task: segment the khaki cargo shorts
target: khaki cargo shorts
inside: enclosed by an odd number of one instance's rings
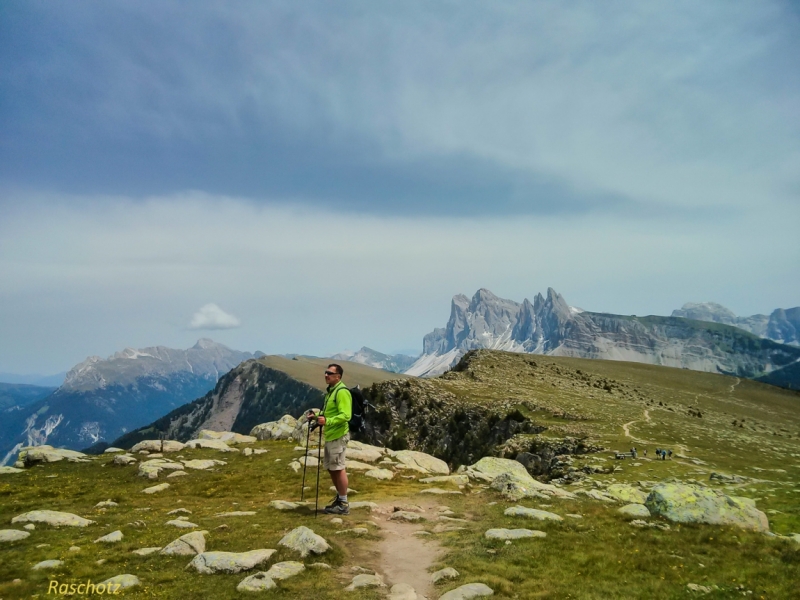
[[[350,439],[350,434],[348,433],[340,438],[329,442],[325,442],[324,449],[324,454],[323,465],[326,470],[333,471],[345,470],[345,456],[347,444]]]

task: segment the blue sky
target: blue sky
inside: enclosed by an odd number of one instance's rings
[[[201,334],[243,350],[324,354],[367,345],[386,352],[421,347],[422,336],[448,319],[450,297],[483,287],[518,301],[554,286],[573,306],[625,314],[667,314],[687,301],[718,301],[741,315],[800,305],[800,15],[794,2],[402,2],[75,2],[6,1],[0,8],[0,372],[63,371],[92,353],[105,356],[125,346],[190,346]]]

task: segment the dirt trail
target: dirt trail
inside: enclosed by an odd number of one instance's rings
[[[729,392],[730,393],[732,394],[734,391],[735,387],[741,383],[741,379],[737,377],[735,383],[731,385]]]

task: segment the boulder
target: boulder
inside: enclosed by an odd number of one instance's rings
[[[371,587],[386,587],[385,584],[380,576],[372,574],[368,574],[362,573],[354,577],[349,585],[344,589],[347,591],[353,591],[357,589]]]
[[[94,508],[98,509],[109,508],[117,507],[118,503],[108,499],[109,500],[102,501],[96,504]]]
[[[348,443],[346,453],[347,457],[356,460],[370,462],[374,462],[380,459],[385,454],[386,450],[385,448],[374,446],[356,441],[351,441]]]
[[[394,521],[417,522],[425,519],[421,515],[415,512],[403,511],[394,511],[388,520]]]
[[[448,465],[443,461],[428,454],[422,452],[409,450],[403,450],[390,453],[393,458],[406,468],[413,469],[425,474],[449,475],[450,471]]]
[[[130,449],[129,453],[136,453],[141,451],[154,452],[177,452],[183,450],[185,446],[183,443],[173,440],[145,440],[136,444]]]
[[[164,470],[183,470],[184,466],[180,463],[160,458],[156,458],[139,463],[137,474],[142,477],[147,477],[150,479],[157,479],[160,473]]]
[[[483,583],[470,583],[450,591],[441,596],[439,600],[468,600],[480,597],[493,595],[493,590]]]
[[[197,470],[206,470],[213,467],[218,466],[223,466],[227,464],[226,462],[221,460],[205,459],[197,459],[195,460],[183,460],[181,461],[186,468]]]
[[[207,439],[195,439],[187,442],[186,447],[197,449],[211,449],[223,452],[239,452],[239,450],[231,447],[221,440]]]
[[[48,560],[42,561],[33,566],[32,569],[35,570],[49,569],[56,568],[64,564],[63,561],[59,560],[52,559]]]
[[[377,504],[373,502],[367,501],[350,501],[349,504],[351,510],[362,508],[366,508],[371,511],[379,508]]]
[[[503,512],[507,516],[521,516],[527,518],[543,521],[563,521],[562,517],[556,514],[550,512],[537,509],[522,507],[524,506],[515,506],[507,509]]]
[[[349,471],[369,471],[375,469],[374,465],[369,464],[354,460],[346,459],[346,469]]]
[[[443,579],[455,579],[460,576],[459,572],[455,569],[451,567],[448,567],[435,572],[431,576],[431,580],[434,584]]]
[[[391,480],[395,474],[391,471],[386,469],[373,469],[364,473],[365,476],[373,478],[380,480]]]
[[[28,531],[14,530],[0,530],[0,542],[12,542],[21,540],[26,538],[30,536],[30,533]]]
[[[145,547],[132,551],[132,553],[141,556],[147,556],[153,554],[162,550],[162,547]]]
[[[693,522],[720,525],[730,525],[750,530],[762,532],[770,531],[766,514],[755,507],[755,503],[752,499],[725,495],[712,489],[696,485],[673,483],[663,483],[655,486],[644,503],[652,515],[662,516],[674,522],[686,523]]]
[[[250,432],[250,436],[254,437],[258,440],[286,440],[291,439],[299,422],[290,415],[285,415],[277,421],[260,424],[255,426]],[[303,436],[303,441],[306,439]]]
[[[54,448],[48,445],[42,445],[40,446],[29,446],[21,449],[18,456],[18,461],[21,461],[26,468],[41,463],[50,463],[65,460],[69,462],[89,462],[89,457],[83,453],[66,449]]]
[[[302,558],[306,558],[309,553],[322,554],[331,548],[324,538],[316,534],[310,529],[304,526],[299,526],[287,534],[279,541],[279,545],[283,546],[300,553]]]
[[[161,550],[159,554],[174,556],[191,556],[203,553],[205,550],[205,535],[208,531],[196,531],[184,535],[176,539]]]
[[[174,519],[176,520],[171,520],[166,522],[165,524],[171,526],[178,528],[187,529],[191,529],[199,526],[186,520]]]
[[[611,484],[604,490],[605,494],[621,502],[629,504],[644,504],[648,495],[640,489],[626,484]]]
[[[187,565],[187,569],[194,568],[197,572],[205,574],[224,573],[236,573],[249,570],[269,560],[276,550],[272,549],[259,549],[246,552],[204,552],[199,554]]]
[[[232,517],[249,516],[253,516],[257,514],[255,511],[231,511],[229,512],[216,513],[214,516],[223,518]]]
[[[482,481],[490,483],[498,476],[504,473],[510,473],[516,477],[520,482],[526,482],[533,479],[523,465],[515,460],[493,457],[484,457],[474,464],[465,469],[465,473],[471,479]]]
[[[110,454],[119,453],[123,453],[127,452],[123,449],[114,447],[110,447],[106,449],[105,448],[104,453]]]
[[[257,437],[250,435],[244,435],[237,433],[228,431],[222,432],[218,432],[210,430],[201,430],[198,435],[198,439],[213,439],[220,440],[228,444],[253,443],[257,441]]]
[[[238,584],[236,589],[240,592],[260,592],[269,590],[277,587],[274,581],[264,572],[260,572],[247,577]]]
[[[24,472],[24,469],[16,468],[17,467],[0,466],[0,475],[5,474],[13,474],[20,473]]]
[[[546,533],[538,530],[518,529],[493,528],[486,531],[484,535],[488,539],[510,540],[535,537],[542,538],[546,537]]]
[[[421,493],[439,495],[461,495],[462,493],[461,491],[451,490],[446,490],[439,488],[427,488],[419,491]]]
[[[163,483],[158,485],[149,487],[142,490],[143,493],[150,494],[158,493],[167,489],[170,487],[170,483]]]
[[[465,485],[469,483],[469,479],[467,475],[463,474],[455,474],[457,475],[437,476],[419,479],[420,483],[450,483],[456,485]]]
[[[304,564],[296,561],[286,561],[272,565],[265,575],[269,576],[272,580],[284,580],[299,574],[305,570]]]
[[[274,500],[269,503],[269,506],[278,510],[294,510],[304,505],[296,502],[285,501],[281,500]]]
[[[123,455],[118,455],[113,458],[112,464],[119,466],[126,466],[137,462],[136,458],[129,454]]]
[[[105,585],[108,594],[116,594],[118,591],[141,585],[141,581],[135,575],[127,574],[122,574],[110,578],[103,581],[96,585]]]
[[[622,507],[618,509],[618,512],[626,516],[638,518],[650,518],[651,514],[647,507],[643,504],[632,503]]]
[[[64,526],[79,527],[85,527],[96,522],[70,513],[48,510],[39,510],[37,511],[31,511],[15,517],[10,521],[13,523],[27,522],[34,523],[43,523],[58,527]]]
[[[113,543],[118,542],[123,540],[123,534],[119,529],[113,532],[101,537],[97,538],[93,543]]]
[[[403,583],[393,585],[389,592],[388,600],[419,600],[415,590],[411,585]]]

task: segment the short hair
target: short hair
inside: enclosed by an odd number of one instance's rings
[[[334,363],[330,364],[329,364],[327,368],[329,368],[334,367],[339,375],[343,377],[343,369],[341,365]]]

